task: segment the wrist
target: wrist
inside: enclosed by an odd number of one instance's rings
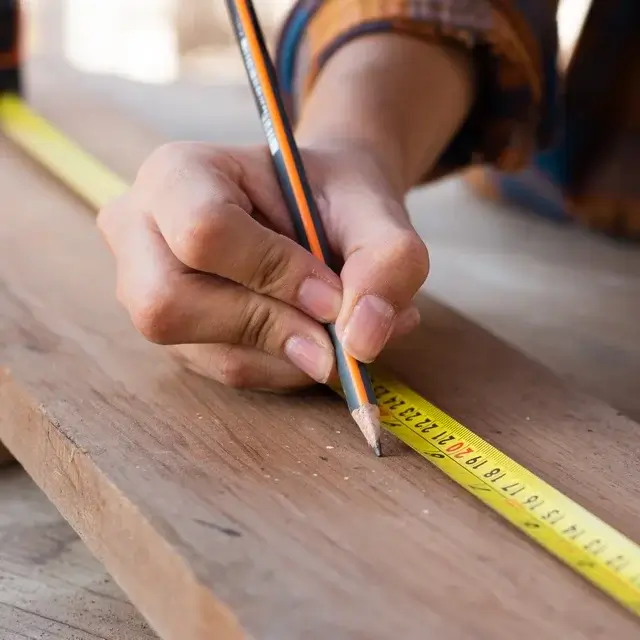
[[[435,44],[404,35],[385,33],[356,39],[343,45],[325,64],[304,104],[296,132],[297,138],[304,146],[349,148],[369,154],[395,187],[405,193],[429,172],[468,114],[474,94],[471,54],[442,44]]]
[[[371,137],[336,128],[317,127],[304,132],[298,137],[302,148],[320,152],[331,152],[345,157],[349,157],[351,162],[370,167],[380,178],[390,193],[399,201],[403,200],[407,192],[403,170],[404,162],[399,144],[394,140],[387,140],[379,136]]]

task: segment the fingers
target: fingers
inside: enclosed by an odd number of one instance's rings
[[[349,353],[363,362],[371,362],[382,350],[392,333],[401,313],[410,307],[411,302],[428,275],[429,261],[427,249],[409,221],[399,203],[369,196],[357,198],[354,191],[352,199],[344,198],[331,204],[333,209],[338,203],[343,214],[335,229],[335,237],[345,261],[341,276],[343,284],[343,303],[336,325],[341,342]],[[409,321],[415,324],[419,319],[414,310]]]
[[[290,238],[265,227],[252,217],[252,206],[240,184],[243,180],[243,171],[238,162],[219,152],[211,152],[204,158],[199,147],[179,147],[177,152],[171,145],[149,161],[150,165],[141,175],[136,204],[142,211],[150,211],[170,249],[183,264],[194,270],[217,275],[241,285],[259,294],[270,297],[302,310],[318,320],[328,322],[336,319],[341,306],[341,280],[329,268]],[[148,185],[147,173],[152,176],[153,188]],[[265,162],[263,170],[266,174],[271,167]],[[274,182],[273,189],[279,189]]]
[[[421,320],[419,310],[413,305],[412,305],[397,314],[389,340],[399,338],[407,335],[414,331],[419,325]]]
[[[324,327],[293,307],[272,298],[258,294],[228,280],[188,270],[172,253],[152,221],[141,216],[118,216],[115,222],[106,215],[99,222],[117,259],[117,286],[118,298],[128,311],[137,330],[150,341],[165,345],[188,344],[226,344],[250,347],[277,358],[287,360],[318,382],[327,382],[334,366],[334,353],[330,339]]]
[[[152,342],[176,346],[187,358],[191,368],[228,385],[269,389],[296,388],[312,381],[337,381],[333,349],[327,331],[318,323],[335,321],[344,346],[358,359],[370,363],[389,339],[410,332],[419,322],[419,315],[410,302],[428,274],[427,250],[413,229],[402,206],[392,198],[381,197],[375,187],[377,180],[361,180],[338,169],[324,185],[331,210],[323,213],[334,248],[346,258],[340,278],[286,235],[285,209],[266,154],[219,153],[207,145],[166,145],[144,164],[130,193],[101,211],[97,222],[117,260],[118,296],[139,332]]]
[[[199,374],[212,379],[226,386],[241,389],[252,389],[283,392],[304,388],[315,382],[295,366],[281,359],[249,347],[224,344],[212,345],[181,345],[170,348],[179,357],[186,367]]]
[[[278,301],[259,295],[235,283],[198,274],[187,274],[173,283],[165,276],[162,293],[164,297],[144,299],[134,309],[133,316],[139,330],[149,338],[164,344],[222,343],[249,346],[276,357],[285,357],[318,382],[325,382],[329,377],[333,364],[333,348],[326,330],[303,313]]]

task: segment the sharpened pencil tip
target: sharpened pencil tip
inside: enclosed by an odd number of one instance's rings
[[[379,408],[375,405],[371,404],[364,404],[352,412],[352,416],[356,422],[366,439],[369,445],[379,457],[381,455],[380,438],[381,429]]]

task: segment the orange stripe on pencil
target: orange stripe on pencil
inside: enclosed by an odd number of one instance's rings
[[[253,4],[251,0],[227,0],[227,5],[236,37],[238,41],[249,80],[258,108],[278,179],[292,219],[299,243],[327,265],[331,264],[331,253],[324,229],[309,185],[298,149],[278,90],[275,72]],[[350,412],[376,455],[381,456],[380,437],[380,414],[371,380],[364,364],[359,362],[345,352],[340,343],[333,325],[327,325],[335,349],[338,371]]]

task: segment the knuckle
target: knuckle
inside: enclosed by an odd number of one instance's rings
[[[271,341],[271,337],[276,327],[276,314],[273,308],[267,304],[248,304],[245,308],[243,315],[240,322],[241,342],[246,344],[268,352]]]
[[[181,225],[172,244],[173,251],[177,258],[185,265],[198,270],[211,262],[211,256],[225,249],[224,238],[229,227],[232,223],[232,219],[224,207],[216,207],[210,199],[204,198],[198,202],[194,202],[184,214],[184,221]]]
[[[410,230],[406,230],[399,233],[393,240],[390,245],[391,259],[401,265],[405,274],[410,274],[412,278],[423,279],[427,276],[429,269],[429,254],[426,246],[418,234]]]
[[[174,203],[174,207],[178,209],[180,214],[164,220],[163,233],[175,256],[184,264],[196,270],[206,270],[216,252],[229,250],[224,241],[230,227],[234,222],[236,209],[233,205],[233,196],[237,195],[233,180],[228,176],[231,171],[228,153],[216,149],[205,143],[173,142],[160,146],[151,153],[140,170],[136,182],[136,197],[144,203],[147,210],[154,211],[165,197],[181,198],[179,204]]]
[[[278,243],[273,242],[266,245],[260,253],[260,258],[251,277],[249,286],[256,291],[268,295],[282,291],[287,285],[286,283],[290,280],[291,266],[291,260],[285,248]]]
[[[173,287],[168,283],[155,283],[140,291],[132,292],[128,291],[123,287],[119,287],[119,298],[127,307],[134,326],[141,335],[151,342],[164,345],[173,344],[175,340],[176,310],[176,298]]]
[[[193,149],[192,144],[184,142],[169,142],[156,147],[149,155],[140,167],[137,178],[142,179],[151,176],[154,180],[163,179],[173,175],[180,174],[184,166],[189,163],[193,155]]]
[[[216,369],[217,373],[216,378],[222,384],[228,387],[239,389],[246,388],[249,382],[248,368],[245,362],[231,348],[220,354]]]
[[[233,165],[231,158],[228,152],[216,148],[207,143],[197,142],[171,141],[157,147],[150,153],[142,164],[138,172],[137,179],[143,179],[150,178],[155,181],[179,181],[189,172],[192,167],[206,165],[209,169],[226,168]]]
[[[234,164],[232,157],[228,151],[220,148],[206,145],[206,154],[207,164],[213,168],[220,170],[228,171]],[[201,142],[199,148],[204,151],[204,147]]]

